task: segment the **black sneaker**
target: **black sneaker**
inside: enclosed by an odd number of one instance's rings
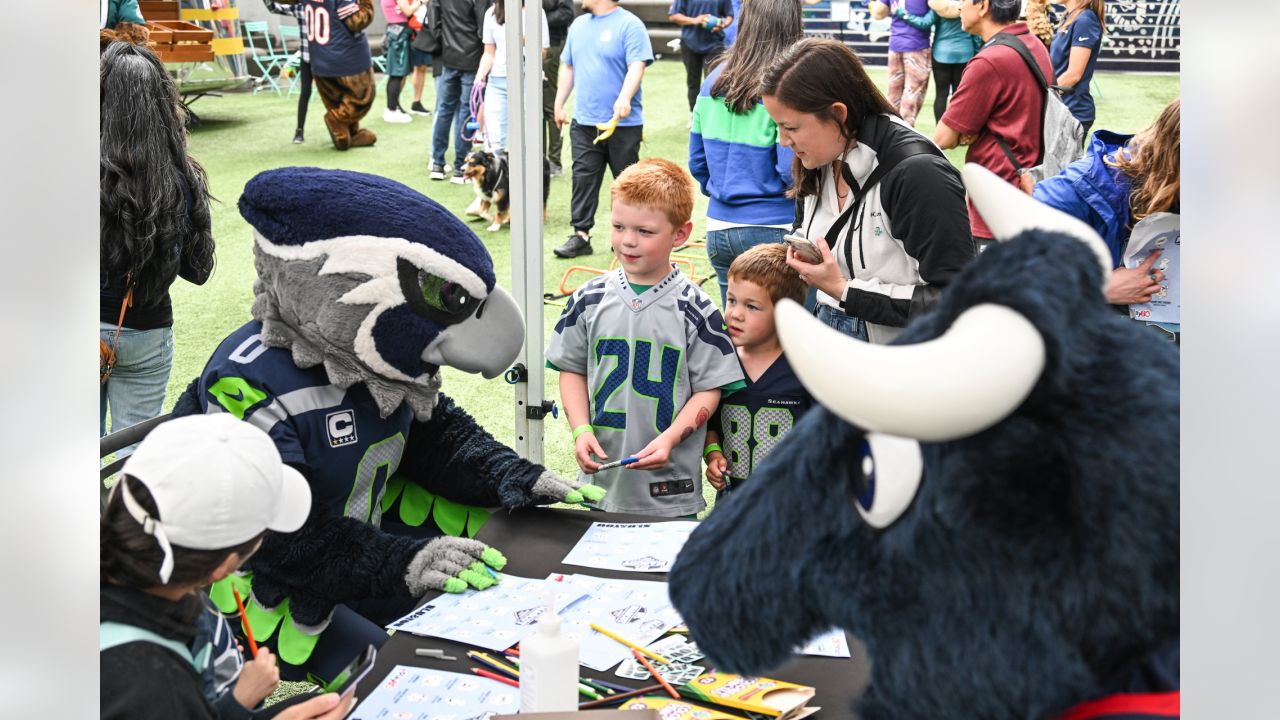
[[[297,128],[292,142],[295,144],[302,144],[304,141],[304,132],[302,128]]]
[[[563,258],[572,258],[584,255],[589,255],[593,253],[589,238],[585,238],[581,235],[577,233],[572,233],[562,245],[553,249],[553,253],[558,257]]]
[[[430,114],[430,110],[424,107],[420,101],[413,102],[409,110],[410,114],[426,116]]]
[[[461,185],[467,182],[465,177],[464,177],[462,169],[458,168],[454,173],[450,181],[454,184],[458,184]]]
[[[550,172],[549,174],[551,178],[557,178],[563,176],[563,170],[561,165],[557,163],[552,162],[550,165]]]
[[[432,163],[430,171],[430,180],[444,180],[446,176],[446,169],[442,164]]]

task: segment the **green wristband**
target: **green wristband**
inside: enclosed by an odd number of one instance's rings
[[[572,429],[572,438],[575,442],[582,434],[589,432],[594,432],[594,427],[590,424],[583,424]]]
[[[705,458],[713,452],[723,452],[721,446],[717,443],[711,443],[704,448],[703,457]]]

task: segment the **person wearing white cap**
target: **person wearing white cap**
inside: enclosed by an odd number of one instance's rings
[[[212,611],[202,588],[235,572],[261,544],[267,532],[289,533],[301,527],[310,512],[311,492],[302,475],[282,462],[273,442],[263,431],[225,415],[183,417],[158,426],[139,446],[123,468],[100,521],[101,590],[100,619],[101,717],[131,719],[261,717],[268,715],[285,720],[329,720],[344,717],[354,701],[330,693],[268,713],[251,712],[279,683],[274,656],[264,647],[242,673],[239,654],[231,643],[220,650],[218,641],[231,638],[223,618]]]

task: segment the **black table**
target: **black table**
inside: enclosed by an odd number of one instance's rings
[[[617,579],[666,581],[666,574],[622,572],[568,565],[560,562],[594,522],[629,523],[654,523],[668,520],[647,516],[559,509],[534,508],[508,513],[497,510],[475,537],[504,553],[509,561],[503,572],[523,577],[542,578],[552,573],[580,574]],[[799,656],[766,675],[773,678],[814,686],[817,695],[808,705],[825,708],[817,717],[836,718],[849,717],[851,700],[865,689],[868,679],[868,665],[862,644],[850,640],[853,659]],[[381,682],[395,665],[425,667],[464,674],[477,665],[466,658],[465,651],[477,648],[443,639],[396,632],[379,651],[375,667],[357,687],[357,695],[363,699]],[[580,665],[581,676],[636,687],[646,684],[617,677],[613,668],[600,673]],[[415,648],[441,648],[458,660],[451,661],[415,656]],[[440,596],[438,591],[424,596],[421,604]]]

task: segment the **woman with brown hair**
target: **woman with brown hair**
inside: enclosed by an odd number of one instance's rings
[[[1054,33],[1050,49],[1050,55],[1057,86],[1069,90],[1063,91],[1062,99],[1083,127],[1085,140],[1095,119],[1095,104],[1090,92],[1090,84],[1098,58],[1103,35],[1105,31],[1105,0],[1067,0],[1065,16]]]
[[[761,90],[764,106],[778,127],[779,143],[795,153],[791,171],[795,183],[787,194],[796,199],[795,231],[816,243],[822,260],[811,265],[793,250],[788,250],[788,262],[808,285],[818,290],[818,317],[842,332],[871,342],[888,343],[914,317],[934,307],[942,289],[976,253],[967,220],[964,189],[958,172],[932,142],[899,118],[851,50],[836,40],[807,38],[779,57],[764,75]]]
[[[1080,219],[1095,229],[1110,249],[1114,268],[1106,292],[1107,302],[1119,306],[1150,302],[1153,294],[1160,291],[1164,275],[1155,263],[1160,253],[1154,253],[1144,264],[1132,269],[1123,267],[1121,259],[1134,225],[1142,219],[1159,212],[1180,213],[1180,98],[1166,105],[1154,124],[1135,135],[1124,135],[1105,130],[1095,132],[1083,158],[1071,164],[1058,175],[1036,184],[1031,192],[1036,199]],[[1165,328],[1176,333],[1178,328]]]

